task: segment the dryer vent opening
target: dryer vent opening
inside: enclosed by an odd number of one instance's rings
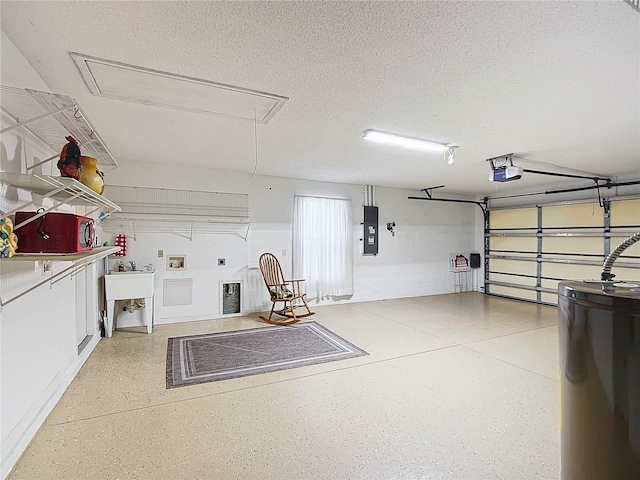
[[[228,315],[241,314],[242,284],[238,281],[233,281],[229,282],[221,282],[221,302],[222,315]]]

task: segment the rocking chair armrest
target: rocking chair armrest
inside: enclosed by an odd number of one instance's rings
[[[287,282],[291,284],[291,287],[295,296],[299,297],[299,296],[303,295],[301,285],[300,287],[300,282],[306,281],[303,279],[296,279],[294,280],[288,280]]]
[[[286,282],[274,284],[267,284],[268,289],[270,293],[272,299],[280,299],[284,300],[295,297],[299,292],[299,288],[297,288],[293,285],[289,288],[289,282],[284,281]]]

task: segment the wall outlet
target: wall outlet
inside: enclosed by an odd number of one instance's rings
[[[163,258],[164,254],[163,250],[158,250],[157,253],[158,258]]]
[[[219,258],[218,261],[218,265],[220,266],[224,266],[225,264],[225,259],[223,258]]]

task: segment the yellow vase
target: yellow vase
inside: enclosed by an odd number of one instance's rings
[[[102,194],[104,190],[104,174],[97,169],[97,160],[92,157],[82,155],[80,159],[82,166],[82,172],[80,180],[82,184],[83,184],[97,193]]]

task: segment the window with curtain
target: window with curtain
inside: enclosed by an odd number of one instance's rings
[[[295,278],[304,278],[306,282],[306,291],[309,298],[319,299],[332,296],[344,296],[353,294],[353,264],[352,211],[351,200],[302,196],[295,196],[294,203],[293,238],[293,273]]]

